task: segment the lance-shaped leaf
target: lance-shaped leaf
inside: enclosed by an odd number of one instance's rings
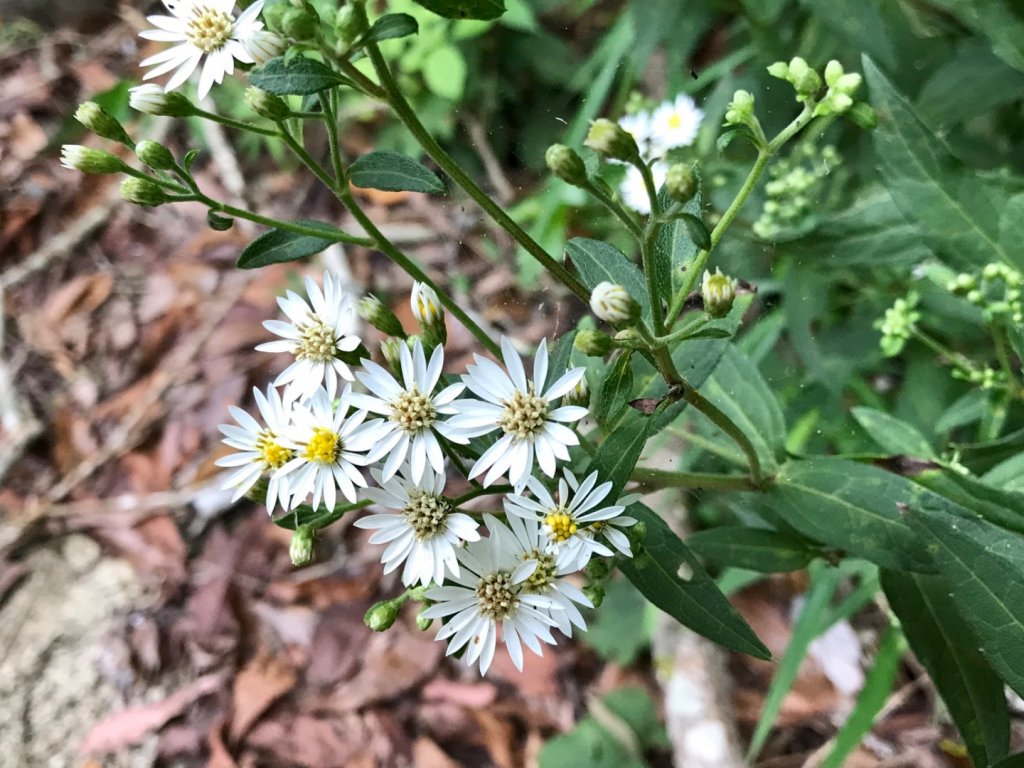
[[[349,170],[349,180],[357,187],[391,191],[410,191],[426,193],[442,193],[446,191],[445,185],[439,177],[414,159],[391,151],[379,150],[362,156],[353,162]]]
[[[650,306],[645,279],[640,269],[619,250],[610,244],[587,238],[572,238],[566,245],[566,251],[576,268],[582,281],[592,291],[600,282],[610,282],[624,287],[629,295],[640,305],[644,318],[650,320]]]
[[[250,269],[262,267],[271,264],[294,261],[320,252],[338,240],[317,237],[284,230],[274,229],[257,238],[242,250],[237,261],[237,266],[242,269]],[[336,228],[322,222],[310,221],[297,222],[305,227],[313,229],[321,229],[326,233],[337,233]]]
[[[504,0],[415,0],[418,4],[431,11],[446,18],[459,19],[493,20],[501,16],[506,10]]]
[[[318,93],[341,84],[346,84],[348,80],[323,63],[301,56],[286,60],[283,56],[271,60],[261,67],[253,70],[249,75],[251,84],[260,89],[279,96],[292,95],[308,95]]]

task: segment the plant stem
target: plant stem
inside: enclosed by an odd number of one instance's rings
[[[458,507],[469,501],[483,496],[510,493],[513,489],[511,485],[498,485],[485,488],[482,487],[469,491],[462,495],[451,500],[452,506]]]
[[[675,472],[648,468],[636,468],[631,475],[631,479],[644,485],[660,488],[683,488],[719,490],[764,491],[764,485],[755,485],[750,476],[731,474]]]
[[[634,217],[605,192],[603,188],[588,179],[584,188],[602,204],[610,212],[617,217],[620,221],[638,240],[642,240],[643,236],[643,229]]]
[[[500,226],[547,269],[552,275],[585,302],[589,301],[590,291],[560,263],[549,254],[465,173],[423,126],[415,112],[402,93],[376,43],[369,43],[365,48],[372,62],[390,105],[396,114],[432,159]]]
[[[334,242],[369,247],[373,247],[376,243],[368,238],[353,235],[336,228],[329,230],[307,226],[297,222],[291,222],[279,220],[268,217],[215,200],[198,191],[193,198],[217,212],[256,223],[271,228],[278,229]]]
[[[201,117],[235,129],[268,136],[277,136],[277,131],[270,128],[266,128],[230,118],[219,115],[196,107],[195,116]]]
[[[1009,351],[1009,342],[1005,326],[1001,320],[997,319],[990,324],[990,329],[995,345],[998,361],[1007,379],[1008,392],[1018,397],[1024,396],[1024,389],[1011,363]]]

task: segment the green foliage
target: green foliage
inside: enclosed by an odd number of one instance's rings
[[[393,152],[381,150],[361,156],[352,163],[349,169],[349,178],[352,184],[359,187],[391,191],[409,191],[429,193],[444,193],[446,188],[442,180],[435,174],[413,159]]]
[[[250,80],[254,86],[269,93],[280,96],[293,95],[309,95],[319,93],[347,82],[345,78],[323,63],[307,57],[299,56],[292,58],[275,58],[250,74]]]
[[[238,256],[237,267],[244,269],[253,269],[276,263],[290,262],[311,256],[320,252],[336,241],[279,229],[274,229],[262,235],[245,247]],[[311,230],[321,229],[326,232],[337,232],[336,228],[322,222],[310,221],[302,221],[297,223]]]
[[[649,645],[653,628],[649,606],[642,594],[627,580],[618,579],[610,582],[605,586],[604,600],[594,613],[593,619],[589,622],[585,640],[602,658],[624,666],[632,664]]]
[[[497,18],[506,11],[504,0],[415,0],[421,5],[431,11],[447,18],[458,19],[472,19],[489,20]]]

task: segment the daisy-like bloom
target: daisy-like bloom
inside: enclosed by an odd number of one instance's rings
[[[620,529],[635,525],[638,520],[622,514],[627,506],[635,501],[636,497],[626,497],[613,504],[602,506],[612,487],[611,481],[597,485],[598,474],[594,471],[580,483],[571,471],[567,470],[559,481],[557,501],[536,478],[530,477],[526,484],[535,497],[530,498],[518,493],[506,497],[505,507],[507,514],[537,520],[548,539],[547,551],[556,555],[559,567],[573,571],[583,569],[594,555],[610,556],[614,554],[608,543],[625,556],[632,557],[629,539]]]
[[[288,477],[277,472],[293,458],[294,452],[284,437],[291,424],[291,415],[276,388],[269,386],[265,395],[254,387],[253,392],[263,424],[237,406],[230,406],[229,411],[239,425],[223,424],[218,427],[225,436],[224,442],[239,452],[219,459],[215,465],[236,469],[226,479],[223,488],[236,488],[232,501],[237,501],[251,489],[262,476],[269,475],[266,502],[268,513],[272,513],[277,503],[287,504],[290,495]]]
[[[588,414],[587,408],[575,406],[554,407],[554,401],[571,391],[585,374],[583,367],[570,369],[545,390],[548,365],[546,340],[542,341],[536,352],[532,381],[527,379],[522,361],[509,340],[502,336],[501,349],[507,372],[490,359],[474,356],[477,365],[470,365],[462,380],[481,400],[467,399],[456,401],[457,413],[448,420],[447,425],[454,439],[472,439],[500,429],[502,436],[480,456],[469,473],[470,480],[486,471],[483,483],[487,487],[506,472],[515,488],[522,489],[536,461],[545,475],[554,476],[557,460],[569,460],[568,447],[578,445],[579,438],[565,423],[576,422]]]
[[[336,407],[332,398],[321,386],[307,403],[292,405],[292,423],[286,431],[283,444],[294,451],[294,457],[278,470],[283,477],[287,477],[291,496],[289,508],[293,508],[312,493],[311,505],[315,510],[323,502],[329,511],[336,505],[338,489],[349,502],[356,502],[356,485],[365,488],[367,484],[358,467],[366,464],[365,453],[373,444],[372,428],[364,424],[367,412],[361,409],[350,414],[350,386],[346,387]]]
[[[365,370],[355,373],[371,394],[352,393],[351,401],[355,407],[379,414],[385,418],[369,422],[375,429],[375,445],[366,458],[370,464],[387,455],[382,474],[383,481],[390,480],[404,461],[409,460],[411,481],[418,483],[428,463],[437,474],[444,474],[444,456],[435,431],[447,438],[462,443],[468,442],[438,419],[443,415],[458,413],[452,403],[465,387],[462,383],[452,384],[435,394],[444,362],[443,347],[435,347],[428,364],[421,341],[416,339],[411,350],[407,344],[401,343],[399,354],[402,383],[380,365],[365,359],[361,362]]]
[[[460,573],[455,551],[463,541],[474,542],[480,539],[477,522],[468,515],[455,511],[450,501],[443,496],[446,478],[444,472],[434,473],[428,466],[417,481],[412,480],[409,465],[405,463],[398,473],[389,479],[385,479],[381,470],[374,468],[369,472],[380,488],[369,487],[362,494],[377,504],[396,513],[374,513],[355,522],[356,527],[375,530],[368,541],[372,544],[389,543],[381,558],[386,574],[405,562],[401,580],[407,586],[419,583],[425,586],[432,581],[438,585],[443,584],[446,569],[456,576]]]
[[[646,215],[651,213],[650,199],[641,172],[634,166],[630,165],[619,187],[619,195],[623,203],[629,208],[639,213]],[[668,167],[665,163],[655,162],[650,166],[654,182],[656,188],[660,189],[666,180]]]
[[[486,514],[483,519],[491,535],[458,550],[457,555],[461,568],[458,576],[453,576],[446,585],[428,589],[424,596],[435,603],[420,614],[426,619],[449,618],[437,635],[438,640],[450,639],[446,654],[450,655],[467,646],[465,661],[470,667],[479,660],[480,674],[485,674],[492,663],[500,631],[501,639],[517,669],[522,670],[524,645],[538,655],[543,655],[541,642],[556,643],[549,628],[556,625],[549,614],[561,608],[550,596],[530,593],[524,586],[537,567],[537,561],[519,559],[509,544],[512,535],[498,519]]]
[[[144,76],[146,80],[176,70],[165,86],[165,91],[172,91],[184,83],[203,61],[198,87],[199,99],[205,98],[214,83],[222,83],[224,76],[233,73],[235,60],[245,63],[254,63],[254,59],[245,42],[264,28],[258,18],[263,6],[263,0],[257,0],[238,16],[234,16],[235,0],[162,0],[172,16],[154,15],[147,18],[156,29],[141,31],[140,36],[146,39],[177,44],[172,47],[142,61],[141,67],[155,67]]]
[[[517,515],[507,515],[508,529],[499,529],[490,535],[504,535],[504,531],[510,530],[513,538],[507,545],[521,562],[536,561],[537,567],[524,583],[523,589],[526,593],[547,596],[557,603],[557,609],[549,611],[549,616],[561,633],[567,637],[572,637],[572,626],[586,632],[586,623],[576,604],[593,609],[593,604],[584,593],[563,576],[575,571],[569,564],[559,565],[555,555],[547,551],[549,538],[537,519],[521,517]]]
[[[675,100],[661,104],[652,114],[650,128],[650,143],[652,156],[659,157],[671,149],[691,145],[697,135],[703,115],[692,98],[685,94],[679,94]]]
[[[257,350],[277,353],[286,352],[295,356],[295,361],[275,379],[274,386],[287,385],[284,395],[285,399],[308,399],[320,387],[324,385],[331,400],[336,396],[339,378],[353,382],[354,376],[348,365],[339,358],[341,354],[354,351],[360,344],[359,337],[349,334],[356,321],[353,307],[339,280],[325,271],[323,291],[311,277],[307,277],[305,283],[308,301],[289,289],[285,297],[278,297],[278,304],[291,322],[272,320],[264,321],[264,327],[283,339],[259,344]]]

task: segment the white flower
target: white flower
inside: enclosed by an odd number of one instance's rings
[[[649,146],[652,125],[650,112],[644,111],[640,111],[635,114],[629,115],[625,115],[618,120],[619,126],[632,135],[638,146],[642,159],[649,156]]]
[[[612,324],[621,323],[636,317],[638,309],[636,303],[623,286],[604,281],[593,288],[590,300],[590,306],[595,315],[600,319]]]
[[[435,291],[428,284],[416,281],[413,285],[410,297],[410,305],[414,316],[424,329],[437,324],[444,322],[443,308]]]
[[[260,29],[243,39],[243,43],[256,65],[261,66],[271,59],[278,57],[283,53],[286,47],[286,41],[273,31]]]
[[[224,442],[240,452],[216,460],[216,466],[238,468],[226,478],[223,488],[236,488],[232,501],[236,501],[246,494],[263,475],[270,473],[266,501],[268,513],[272,512],[278,501],[287,505],[290,495],[288,477],[277,472],[294,457],[294,451],[283,437],[291,422],[290,412],[283,402],[276,388],[269,386],[265,395],[254,387],[253,394],[264,423],[260,423],[241,408],[230,406],[229,411],[239,425],[221,424],[218,429],[225,435]]]
[[[491,360],[474,355],[476,365],[470,365],[462,380],[481,400],[468,399],[456,401],[457,413],[446,422],[456,439],[469,439],[500,430],[503,435],[481,455],[470,471],[470,480],[486,471],[483,483],[487,487],[506,472],[516,489],[524,487],[535,461],[546,475],[554,476],[557,460],[569,460],[568,447],[580,444],[578,437],[564,422],[576,422],[588,414],[587,409],[577,406],[553,407],[554,401],[571,391],[586,372],[582,367],[569,370],[545,390],[548,364],[546,340],[542,341],[536,352],[532,382],[528,381],[522,361],[509,340],[502,336],[501,347],[507,372]]]
[[[436,473],[444,474],[444,456],[435,431],[456,442],[467,443],[439,420],[439,416],[458,412],[451,404],[465,387],[460,383],[451,385],[434,395],[434,390],[439,382],[444,360],[443,348],[439,346],[434,349],[428,365],[421,341],[417,339],[411,352],[407,344],[402,343],[399,352],[403,384],[399,383],[386,369],[369,360],[361,361],[365,370],[357,373],[357,378],[370,390],[370,394],[353,394],[350,399],[354,406],[386,417],[373,421],[375,445],[366,458],[370,464],[389,454],[382,471],[384,481],[391,479],[408,456],[412,481],[418,483],[428,463]]]
[[[157,115],[161,114],[166,103],[166,93],[163,88],[155,84],[150,83],[140,85],[129,89],[129,104],[131,108],[143,113]]]
[[[651,213],[650,199],[641,172],[634,166],[630,165],[626,170],[626,174],[619,186],[619,195],[625,205],[631,209],[645,215]],[[668,167],[664,162],[654,162],[651,166],[651,171],[656,189],[660,189],[666,180]]]
[[[336,396],[339,377],[349,381],[355,380],[351,370],[338,356],[353,351],[360,345],[360,338],[347,334],[354,324],[354,313],[349,297],[345,294],[340,281],[325,272],[323,292],[312,278],[307,277],[305,283],[309,302],[290,290],[285,297],[278,297],[278,304],[291,322],[268,320],[263,323],[265,328],[284,339],[257,345],[256,350],[278,353],[285,352],[293,354],[296,360],[275,379],[274,386],[288,385],[284,394],[285,399],[307,399],[321,386],[325,386],[331,399]]]
[[[157,29],[142,31],[139,35],[146,39],[178,44],[141,62],[142,67],[156,66],[143,77],[149,79],[177,69],[164,88],[167,92],[174,90],[191,76],[205,56],[198,86],[198,97],[204,98],[214,83],[221,83],[225,75],[233,74],[235,60],[245,63],[253,63],[254,59],[244,42],[264,27],[257,19],[263,7],[263,0],[257,0],[236,18],[234,14],[235,0],[162,0],[172,16],[150,15],[147,20]]]
[[[424,597],[436,603],[422,611],[423,618],[436,619],[448,617],[448,621],[437,634],[439,641],[450,638],[447,650],[448,656],[467,646],[465,661],[470,666],[479,660],[480,672],[485,675],[493,660],[499,633],[516,668],[522,670],[524,644],[537,655],[544,655],[539,640],[552,644],[556,643],[549,628],[555,625],[548,613],[559,609],[557,603],[549,597],[527,592],[524,585],[537,567],[536,561],[519,561],[508,545],[512,533],[498,533],[505,525],[492,516],[485,515],[484,520],[491,534],[489,538],[471,543],[457,552],[461,572],[444,586],[429,588]]]
[[[319,388],[307,404],[293,404],[292,424],[285,433],[284,446],[294,449],[295,457],[277,471],[283,476],[288,476],[291,495],[290,508],[295,507],[311,493],[314,510],[323,502],[329,511],[335,507],[339,488],[349,502],[356,502],[356,485],[366,488],[366,482],[358,467],[366,464],[365,453],[372,445],[372,431],[363,422],[368,412],[361,410],[349,414],[350,385],[346,387],[336,407],[324,388]]]
[[[526,482],[535,499],[518,494],[509,495],[504,502],[507,514],[538,520],[548,539],[548,551],[556,554],[559,567],[574,570],[581,570],[594,555],[610,556],[615,553],[604,542],[606,541],[625,556],[632,557],[629,540],[619,528],[629,527],[636,524],[637,520],[622,514],[626,507],[637,499],[631,496],[622,499],[616,504],[601,507],[612,488],[612,482],[607,482],[597,485],[598,474],[594,471],[580,483],[571,471],[565,470],[563,478],[559,480],[557,502],[537,478],[531,477]]]
[[[691,145],[697,135],[703,115],[691,97],[685,94],[679,94],[674,101],[662,103],[653,113],[650,128],[651,150],[652,156],[659,157],[671,149]]]
[[[386,481],[380,469],[370,469],[371,476],[382,487],[365,489],[363,495],[381,506],[399,513],[376,513],[358,520],[355,527],[375,530],[368,541],[372,544],[390,543],[381,557],[385,573],[389,573],[403,563],[402,581],[407,587],[418,582],[425,586],[432,581],[439,585],[443,583],[446,569],[456,576],[460,573],[455,552],[462,541],[473,542],[480,539],[477,522],[468,515],[454,511],[451,502],[443,496],[446,477],[443,472],[435,473],[427,466],[418,482],[412,480],[409,465],[404,463],[398,474]]]
[[[563,577],[575,570],[569,562],[559,565],[554,554],[547,552],[549,541],[547,534],[535,518],[526,518],[515,515],[507,515],[508,529],[503,528],[492,531],[491,535],[503,535],[506,530],[510,530],[514,540],[507,545],[521,562],[537,561],[537,567],[522,585],[527,594],[537,594],[549,597],[557,604],[557,609],[549,611],[549,617],[565,637],[571,637],[573,625],[586,632],[585,621],[576,604],[593,609],[593,605],[580,589]]]

